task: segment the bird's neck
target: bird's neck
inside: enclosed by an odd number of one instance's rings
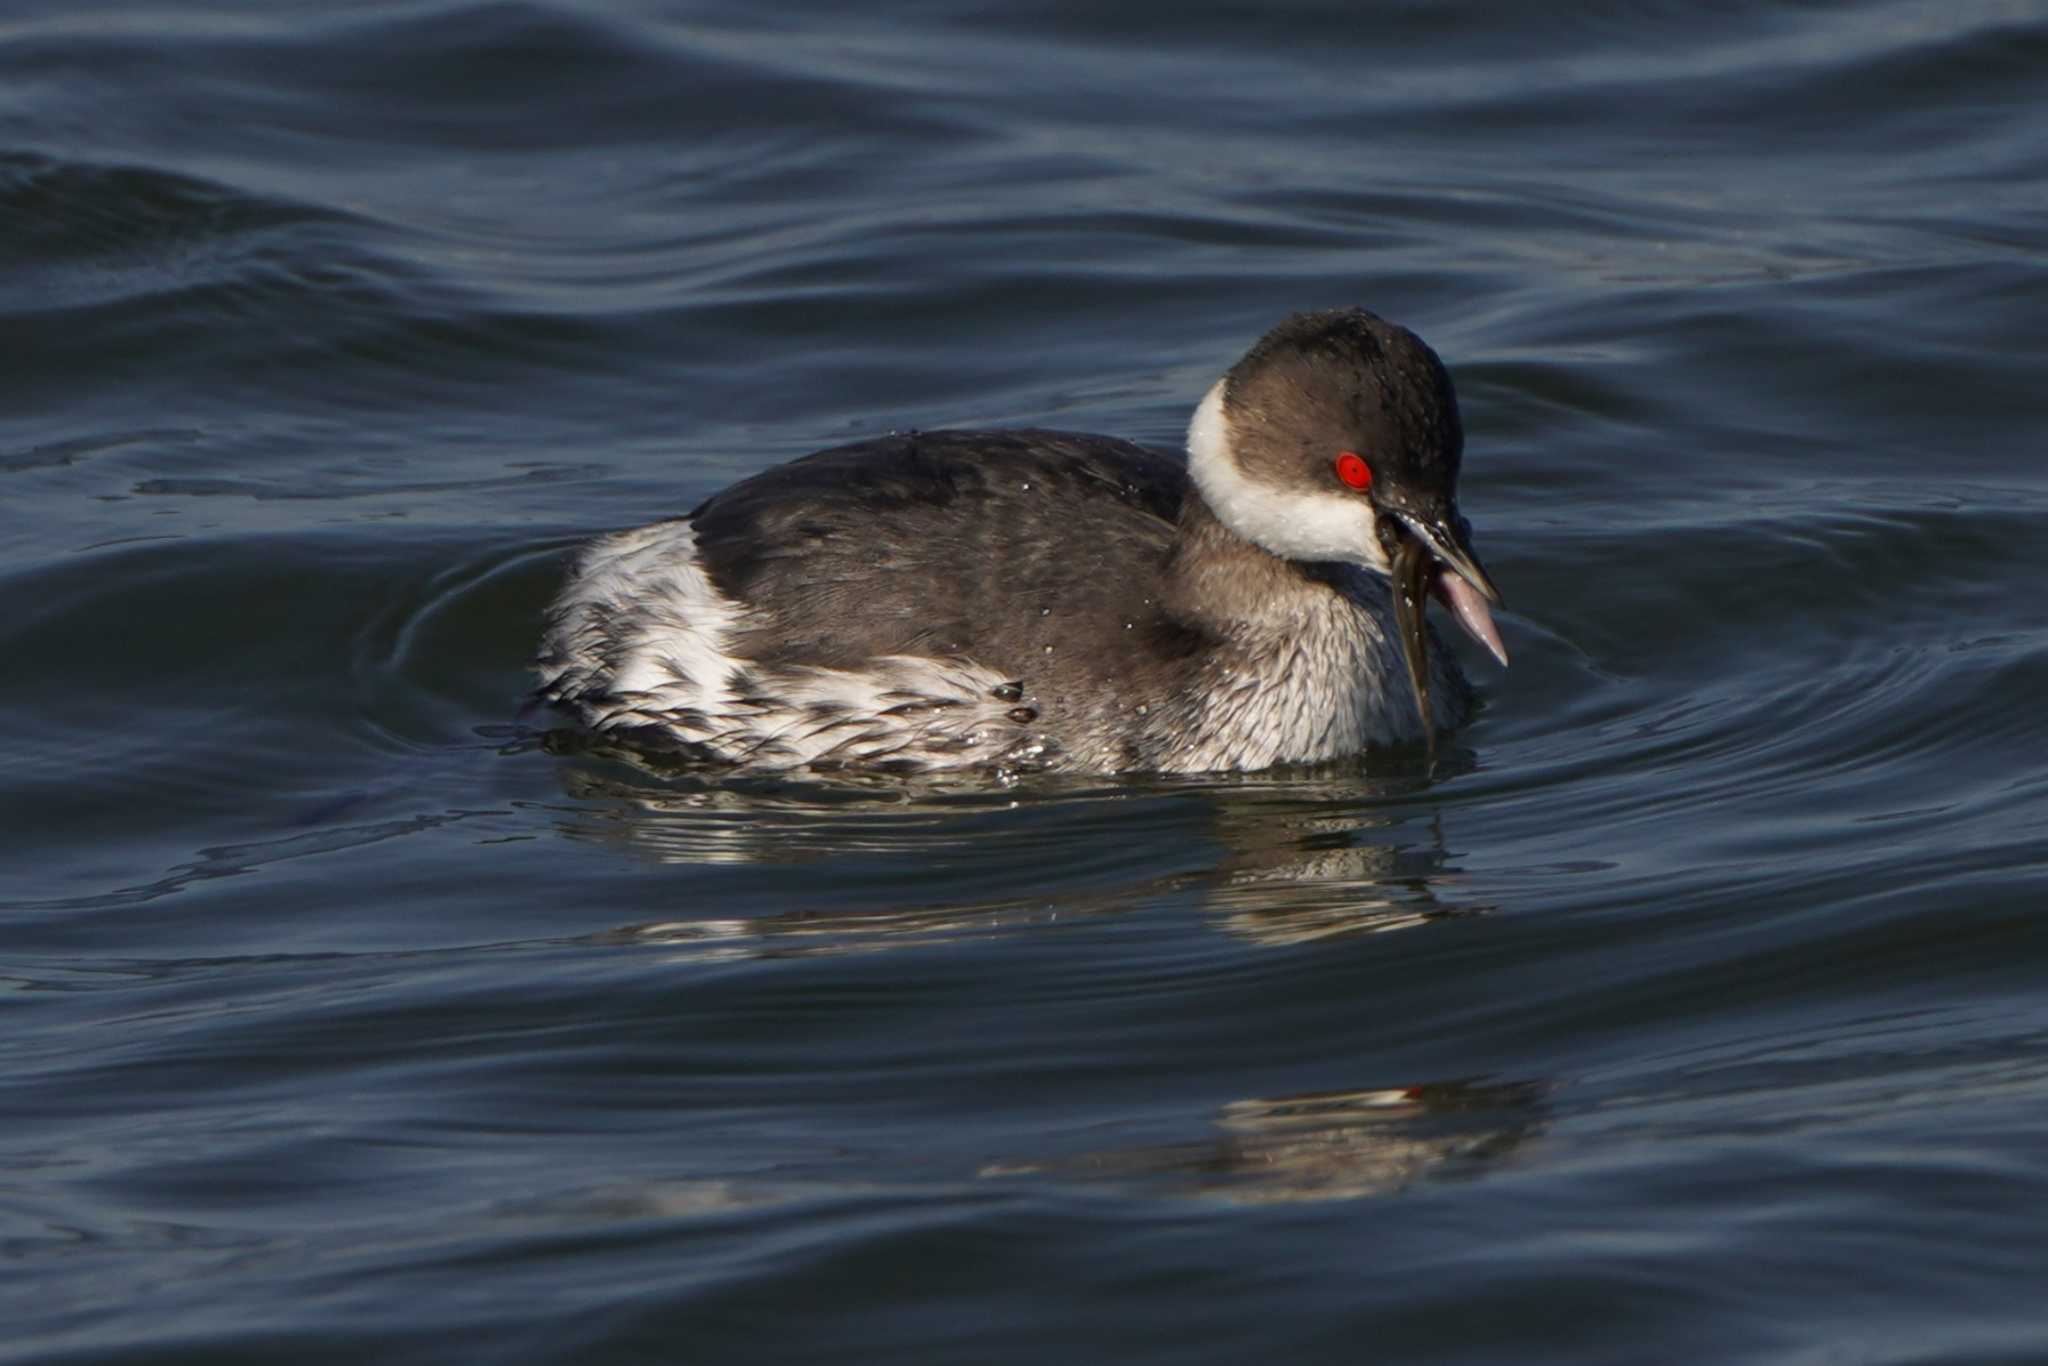
[[[1168,563],[1166,606],[1177,614],[1231,635],[1248,628],[1285,629],[1305,612],[1327,603],[1341,570],[1338,566],[1297,562],[1273,554],[1230,529],[1216,514],[1196,484],[1189,484]]]

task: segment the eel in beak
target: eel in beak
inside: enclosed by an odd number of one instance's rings
[[[1430,519],[1391,509],[1379,519],[1383,543],[1389,541],[1392,589],[1399,636],[1429,750],[1433,757],[1435,728],[1430,705],[1426,613],[1427,599],[1433,594],[1445,603],[1462,627],[1505,667],[1508,656],[1488,606],[1502,604],[1502,598],[1471,549],[1469,524],[1452,510]]]

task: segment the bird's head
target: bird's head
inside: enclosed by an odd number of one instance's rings
[[[1467,631],[1505,665],[1506,653],[1488,607],[1502,601],[1472,547],[1471,530],[1455,501],[1464,438],[1451,379],[1437,355],[1413,333],[1359,308],[1294,315],[1267,334],[1212,388],[1195,413],[1188,439],[1191,476],[1213,512],[1230,530],[1275,555],[1296,561],[1357,563],[1390,579],[1401,642],[1427,733],[1431,731],[1425,606],[1430,595],[1443,600]]]

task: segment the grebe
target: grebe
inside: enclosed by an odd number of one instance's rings
[[[1424,616],[1432,594],[1501,662],[1507,658],[1487,605],[1500,602],[1454,501],[1464,439],[1451,380],[1437,355],[1413,333],[1359,308],[1294,315],[1269,332],[1206,393],[1190,422],[1185,462],[1115,438],[1043,430],[902,432],[824,451],[766,470],[711,497],[686,516],[604,536],[584,547],[548,615],[539,659],[540,695],[594,729],[745,767],[1200,772],[1336,759],[1376,746],[1426,744],[1467,717],[1473,693]]]

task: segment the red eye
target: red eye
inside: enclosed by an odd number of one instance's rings
[[[1356,452],[1344,451],[1337,456],[1333,466],[1340,481],[1354,490],[1365,490],[1372,482],[1372,473],[1365,461]]]

